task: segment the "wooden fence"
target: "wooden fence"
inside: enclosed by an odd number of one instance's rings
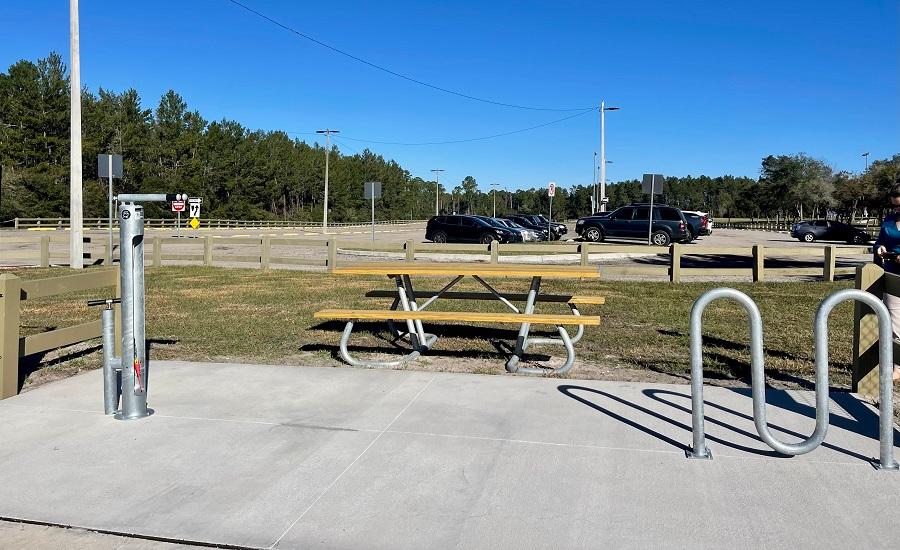
[[[213,228],[286,228],[301,227],[322,228],[322,222],[310,221],[275,220],[242,220],[220,219],[201,219],[202,227]],[[61,229],[69,227],[69,218],[13,218],[13,226],[16,229],[40,228],[45,229]],[[161,219],[145,219],[145,228],[162,228],[175,229],[178,222],[177,218],[163,218]],[[109,225],[109,218],[83,218],[83,225],[84,229],[107,229]],[[387,220],[374,222],[378,225],[397,225],[420,224],[424,223],[428,220]],[[329,223],[329,227],[367,226],[372,224],[364,222],[340,222]],[[187,228],[188,219],[185,215],[181,221],[182,228]]]
[[[857,302],[854,307],[853,357],[852,370],[852,391],[877,401],[879,394],[879,359],[878,354],[879,329],[876,315],[870,308]],[[871,263],[858,268],[856,272],[855,287],[874,294],[880,298],[887,294],[900,297],[900,276],[885,272],[881,267]],[[894,335],[893,355],[895,364],[900,356],[900,346]],[[885,367],[891,369],[893,364]]]
[[[789,232],[794,224],[800,220],[772,219],[726,218],[718,218],[714,220],[714,226],[713,231],[720,229],[756,230],[765,231],[780,231]],[[851,224],[855,227],[867,232],[871,235],[877,235],[880,228],[880,221],[874,218],[870,218],[862,222]]]
[[[0,400],[17,394],[19,385],[19,358],[96,338],[101,335],[99,312],[96,320],[72,326],[27,336],[20,336],[21,305],[23,301],[52,296],[78,291],[115,287],[115,297],[120,295],[119,269],[91,269],[79,274],[45,279],[25,280],[11,274],[0,274]],[[120,331],[117,323],[116,336],[117,349],[120,341]],[[118,305],[116,305],[116,317],[120,314]]]

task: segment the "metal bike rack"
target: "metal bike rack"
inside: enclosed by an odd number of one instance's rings
[[[150,415],[153,411],[147,407],[148,369],[145,341],[144,225],[143,207],[135,202],[168,202],[186,199],[187,194],[120,194],[115,199],[119,202],[118,215],[120,227],[120,267],[121,299],[89,300],[88,305],[107,305],[101,315],[103,352],[104,408],[106,414],[115,414],[115,418],[121,420],[139,419]],[[113,303],[121,303],[121,357],[114,357],[114,334],[115,324]],[[121,409],[117,406],[121,396]]]
[[[752,299],[742,292],[729,288],[717,288],[705,293],[695,302],[691,312],[691,381],[693,444],[687,453],[689,458],[711,459],[712,455],[705,442],[703,388],[702,315],[708,305],[717,299],[731,299],[743,306],[749,316],[751,360],[751,386],[754,422],[760,438],[774,450],[786,455],[798,455],[811,452],[825,440],[829,418],[828,355],[828,317],[833,308],[843,302],[853,300],[864,303],[876,312],[879,323],[880,401],[879,405],[880,427],[880,457],[876,465],[879,469],[898,470],[898,465],[893,456],[892,349],[893,342],[890,315],[884,304],[872,294],[856,289],[841,290],[827,297],[818,307],[815,319],[815,364],[816,374],[815,395],[816,426],[810,437],[799,443],[786,443],[774,437],[768,427],[766,419],[765,385],[762,320],[758,307]]]

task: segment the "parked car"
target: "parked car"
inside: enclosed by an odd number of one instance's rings
[[[506,228],[519,233],[522,237],[522,242],[531,242],[543,240],[543,234],[536,230],[528,229],[521,226],[509,220],[484,216],[474,216],[496,227]]]
[[[687,243],[691,242],[703,234],[703,219],[699,214],[682,211],[682,213],[688,223],[686,228],[689,236],[682,242]]]
[[[586,241],[599,242],[609,237],[623,238],[646,239],[650,230],[650,205],[638,204],[619,208],[606,217],[589,216],[577,219],[575,232]],[[653,205],[653,231],[650,235],[652,244],[659,246],[666,246],[673,242],[683,242],[688,236],[687,221],[679,209],[665,205]]]
[[[558,240],[562,235],[567,233],[567,228],[564,224],[555,222],[551,223],[541,215],[513,214],[504,217],[513,221],[527,228],[545,230],[549,227],[552,231],[552,240]]]
[[[791,237],[799,239],[801,241],[810,243],[819,240],[825,240],[842,241],[853,244],[865,244],[871,241],[872,237],[865,231],[841,222],[829,220],[808,220],[798,222],[793,225],[790,233]]]
[[[427,223],[425,238],[437,243],[456,242],[478,242],[487,244],[494,240],[503,243],[522,242],[522,235],[510,228],[492,225],[477,216],[459,215],[445,215],[431,217]]]
[[[706,236],[711,234],[712,232],[713,221],[711,217],[708,213],[700,211],[688,211],[682,210],[682,213],[686,216],[691,215],[695,215],[699,216],[700,220],[700,232],[697,234],[700,236]]]

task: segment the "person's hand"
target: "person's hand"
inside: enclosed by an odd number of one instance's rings
[[[877,248],[876,253],[878,256],[882,256],[887,253],[887,248],[883,245],[881,245]]]

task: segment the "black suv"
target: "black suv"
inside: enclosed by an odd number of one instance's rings
[[[637,204],[618,208],[606,217],[590,216],[577,219],[575,231],[586,241],[599,242],[608,237],[646,239],[650,228],[650,206]],[[650,239],[653,245],[666,246],[673,242],[681,242],[688,238],[687,222],[682,213],[679,209],[663,205],[653,205],[653,231]]]
[[[810,243],[816,240],[825,240],[844,241],[854,244],[865,244],[873,239],[866,231],[841,222],[829,220],[811,220],[798,222],[793,225],[790,233],[791,237]]]
[[[541,215],[514,214],[503,217],[517,223],[529,229],[548,231],[548,227],[552,229],[552,236],[551,240],[559,240],[563,234],[567,234],[567,228],[565,224],[554,222],[552,223]]]
[[[520,232],[512,229],[493,225],[475,216],[461,215],[446,215],[431,217],[427,223],[425,238],[436,243],[459,242],[478,242],[486,244],[494,240],[503,243],[522,242],[522,236]]]

